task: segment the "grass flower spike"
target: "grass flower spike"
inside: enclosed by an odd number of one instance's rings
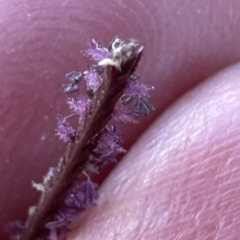
[[[8,225],[8,230],[13,240],[64,240],[70,230],[69,225],[77,215],[96,204],[98,199],[97,184],[92,181],[92,175],[98,173],[105,164],[116,161],[118,155],[127,152],[123,147],[123,140],[120,128],[117,124],[119,121],[131,123],[138,123],[140,115],[147,115],[156,109],[148,102],[149,94],[149,90],[153,89],[152,87],[138,82],[139,77],[135,72],[143,52],[143,45],[134,39],[124,41],[116,36],[111,42],[107,48],[98,43],[93,39],[90,43],[90,49],[83,51],[83,54],[96,62],[85,70],[71,72],[65,75],[67,83],[62,84],[61,91],[66,94],[70,94],[75,93],[68,98],[67,103],[71,112],[68,117],[57,116],[57,122],[56,135],[62,140],[68,143],[65,155],[61,157],[57,166],[50,169],[48,173],[44,178],[42,183],[36,183],[32,182],[33,187],[38,190],[41,194],[39,201],[34,207],[30,209],[28,220],[24,223],[16,221]],[[85,79],[87,87],[85,94],[79,94],[77,89],[81,88],[81,82]],[[71,123],[75,121],[78,127],[74,129],[66,120],[72,118]],[[108,123],[112,119],[113,123]]]

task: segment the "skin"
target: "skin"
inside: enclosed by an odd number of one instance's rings
[[[106,45],[116,34],[122,38],[135,37],[146,45],[145,53],[138,70],[142,81],[155,86],[155,90],[151,94],[151,101],[157,111],[141,121],[138,126],[122,125],[126,148],[132,148],[129,152],[114,169],[105,169],[98,180],[99,184],[105,179],[99,191],[100,195],[98,206],[91,209],[78,218],[73,224],[69,239],[187,239],[239,239],[240,215],[239,195],[240,191],[239,137],[240,129],[240,67],[238,63],[240,56],[239,42],[240,38],[240,4],[238,0],[188,0],[176,1],[170,0],[114,1],[108,0],[96,1],[78,0],[60,1],[0,0],[0,23],[1,27],[0,42],[0,77],[1,81],[0,96],[1,139],[0,180],[0,226],[4,226],[8,220],[26,219],[28,206],[35,204],[39,195],[31,189],[31,180],[39,182],[50,166],[55,166],[65,147],[54,134],[57,114],[68,115],[65,96],[59,92],[59,86],[65,82],[64,74],[73,70],[84,70],[87,60],[80,54],[80,50],[86,49],[88,39],[95,38]],[[7,239],[3,229],[0,229],[0,239]]]

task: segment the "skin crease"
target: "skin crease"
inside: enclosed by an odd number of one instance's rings
[[[0,178],[0,226],[4,226],[8,220],[25,219],[27,208],[37,202],[38,194],[31,189],[31,181],[41,181],[49,166],[55,166],[65,147],[54,135],[57,113],[65,115],[69,114],[65,101],[66,96],[59,92],[59,87],[64,81],[64,74],[73,70],[83,70],[86,65],[86,59],[80,55],[80,50],[86,49],[88,40],[94,38],[106,44],[116,35],[122,38],[134,37],[142,41],[147,47],[138,71],[143,82],[154,85],[156,90],[151,93],[151,102],[157,109],[156,113],[144,119],[138,126],[124,125],[123,132],[127,148],[137,141],[128,154],[106,180],[100,190],[100,198],[97,206],[87,212],[74,223],[75,232],[70,235],[68,239],[101,239],[239,239],[240,209],[238,198],[240,189],[238,184],[240,171],[239,158],[239,88],[240,66],[236,65],[218,74],[218,71],[239,61],[240,57],[239,0],[190,0],[114,1],[108,0],[96,1],[78,0],[60,1],[0,0],[0,24],[1,28],[0,41],[0,77],[1,81],[0,96],[0,115],[1,119],[0,134],[1,141]],[[0,228],[0,239],[7,239],[2,227]],[[146,130],[155,119],[155,124]],[[213,78],[204,80],[215,73]],[[144,136],[138,139],[145,129]],[[99,181],[106,175],[107,169]]]

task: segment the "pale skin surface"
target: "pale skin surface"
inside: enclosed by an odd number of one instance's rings
[[[240,159],[239,129],[240,123],[240,65],[236,64],[240,58],[240,10],[240,2],[236,0],[190,0],[114,1],[110,0],[100,1],[60,1],[0,0],[0,67],[0,115],[1,119],[0,134],[1,141],[0,178],[0,226],[4,226],[7,220],[25,219],[27,208],[36,202],[38,196],[30,187],[31,180],[40,181],[49,166],[54,166],[64,150],[64,145],[53,135],[56,124],[55,117],[57,113],[68,114],[64,96],[59,91],[59,87],[64,81],[64,74],[72,70],[84,70],[87,61],[79,52],[87,47],[86,42],[93,37],[106,44],[116,35],[123,38],[134,37],[142,41],[147,46],[139,71],[142,81],[156,86],[150,99],[158,111],[137,126],[127,125],[123,127],[127,146],[132,148],[122,161],[112,172],[101,187],[98,205],[87,212],[74,223],[75,230],[68,239],[200,239],[239,239],[240,217]],[[1,228],[0,239],[7,239]],[[138,138],[145,129],[144,135]]]

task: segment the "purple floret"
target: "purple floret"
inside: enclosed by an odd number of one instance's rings
[[[97,185],[91,181],[89,180],[82,182],[77,184],[69,191],[68,196],[65,200],[65,204],[66,206],[72,208],[76,208],[80,210],[78,211],[83,211],[95,204],[94,201],[98,198]]]
[[[83,51],[83,54],[87,56],[89,56],[96,61],[100,61],[106,58],[109,58],[111,54],[110,53],[107,48],[102,47],[102,46],[93,39],[92,40],[91,42],[90,40],[90,49],[86,50]]]
[[[58,135],[60,139],[61,139],[66,142],[66,141],[70,141],[74,139],[76,135],[76,130],[70,126],[70,124],[60,115],[58,115],[57,120],[56,136],[57,135]]]
[[[104,131],[104,132],[98,142],[98,145],[96,149],[113,151],[117,153],[126,152],[126,150],[122,148],[123,140],[119,127],[115,125],[110,125],[112,126],[107,126]]]
[[[148,97],[148,91],[152,89],[152,86],[147,85],[142,83],[140,83],[133,81],[129,81],[124,91],[125,96],[126,95],[142,97]]]
[[[86,90],[90,98],[93,96],[93,95],[98,89],[101,85],[102,84],[102,80],[98,73],[94,67],[90,67],[87,71],[84,72],[84,76],[86,80],[87,88],[87,90]]]
[[[45,228],[49,229],[49,235],[48,235],[50,240],[55,240],[64,239],[68,231],[68,225],[79,213],[84,211],[88,208],[95,204],[95,200],[98,199],[97,185],[90,180],[87,180],[83,182],[76,182],[74,186],[67,192],[64,203],[60,207],[57,214],[53,218],[52,220],[45,224]]]
[[[95,166],[98,170],[107,163],[110,162],[117,162],[116,158],[119,153],[124,153],[127,151],[121,146],[123,143],[123,141],[120,130],[117,125],[111,125],[113,126],[109,126],[105,127],[104,131],[98,142],[97,146],[92,153],[89,158],[89,162]]]
[[[101,169],[105,164],[111,162],[116,163],[117,161],[117,159],[116,158],[118,153],[112,149],[113,150],[106,149],[102,149],[95,152],[93,152],[89,158],[89,162],[93,164],[97,170]]]
[[[127,123],[125,122],[137,123],[139,122],[133,115],[132,111],[128,109],[125,107],[115,107],[115,108],[112,115],[113,119],[117,121],[121,121]]]
[[[85,96],[84,95],[80,95],[77,99],[77,100],[72,99],[74,98],[69,98],[67,102],[67,103],[72,111],[75,113],[76,113],[82,118],[86,117],[89,112],[90,107],[91,103],[91,100]]]

